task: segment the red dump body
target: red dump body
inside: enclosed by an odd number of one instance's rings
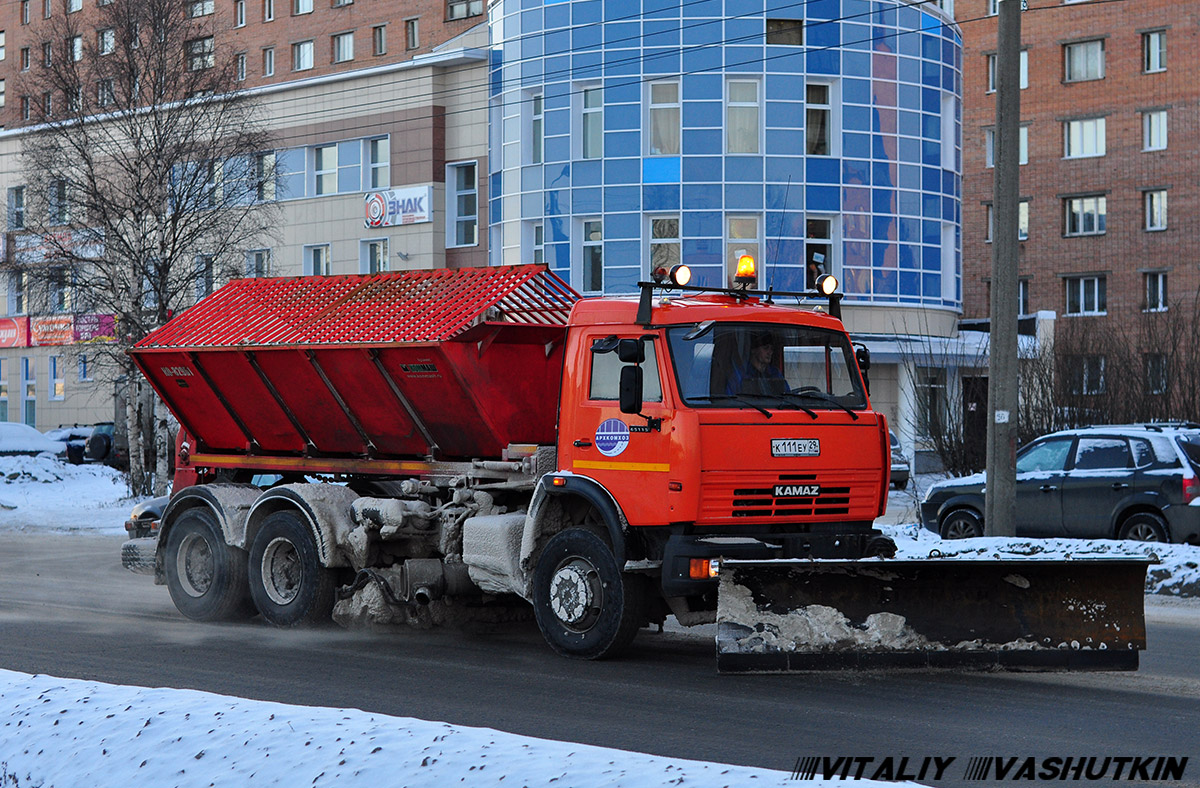
[[[405,472],[404,461],[432,455],[439,459],[492,458],[512,443],[553,444],[567,317],[579,294],[539,265],[346,276],[236,280],[148,336],[129,352],[194,441],[193,461],[260,469]]]

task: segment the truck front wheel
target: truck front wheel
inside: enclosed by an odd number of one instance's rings
[[[580,528],[571,528],[552,536],[538,560],[534,571],[533,602],[536,620],[548,644],[561,655],[584,659],[600,659],[616,655],[630,644],[645,620],[646,591],[645,577],[623,573],[607,544],[594,532]]]
[[[245,551],[226,544],[214,516],[204,509],[191,509],[184,512],[172,526],[167,538],[164,567],[168,589],[176,607],[187,618],[200,621],[214,621],[247,618],[253,614],[247,582],[247,560]]]
[[[292,511],[278,511],[267,517],[252,542],[249,558],[249,585],[254,604],[265,619],[274,625],[286,627],[324,623],[330,620],[334,603],[335,581],[333,572],[321,564],[316,544],[306,524]]]

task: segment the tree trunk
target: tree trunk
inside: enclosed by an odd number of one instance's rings
[[[143,496],[147,494],[144,460],[142,425],[139,390],[139,374],[134,370],[130,370],[126,377],[126,426],[128,450],[128,478],[130,493],[134,496]]]
[[[160,397],[154,396],[153,412],[154,416],[154,433],[156,462],[153,489],[153,496],[163,496],[167,494],[168,485],[171,480],[169,467],[170,459],[170,453],[173,447],[168,420],[168,410]]]

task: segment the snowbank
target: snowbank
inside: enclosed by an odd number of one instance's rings
[[[793,783],[785,772],[666,758],[591,746],[543,740],[491,730],[373,714],[356,710],[303,707],[225,697],[192,690],[146,689],[0,671],[0,784],[8,788],[60,787],[125,788],[132,785],[206,788],[210,786],[335,786],[339,788],[478,786],[597,786],[782,786]],[[832,784],[821,780],[805,780],[806,785]],[[863,779],[855,785],[884,785]]]
[[[129,498],[124,477],[114,469],[99,465],[71,465],[52,457],[0,456],[0,528],[10,530],[84,531],[105,534],[125,534],[124,524],[135,501]]]

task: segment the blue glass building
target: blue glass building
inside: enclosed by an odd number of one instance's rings
[[[682,260],[693,268],[698,285],[726,284],[739,254],[752,253],[759,259],[759,286],[802,290],[822,271],[838,275],[848,302],[960,309],[961,146],[961,36],[951,17],[935,4],[864,0],[500,0],[491,6],[489,253],[492,264],[544,262],[583,293],[626,293],[656,265]]]

